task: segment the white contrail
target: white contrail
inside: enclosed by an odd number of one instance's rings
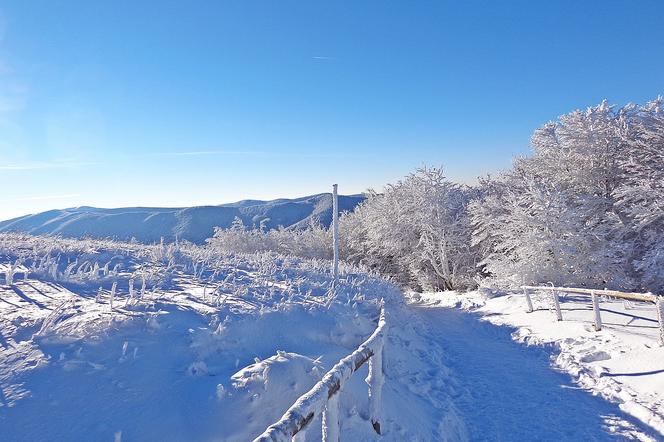
[[[42,162],[40,163],[34,163],[12,164],[0,164],[0,170],[11,171],[45,170],[46,169],[72,168],[93,165],[97,163],[91,162]]]

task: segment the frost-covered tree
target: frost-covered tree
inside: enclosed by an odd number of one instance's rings
[[[612,193],[620,183],[621,175],[620,156],[625,153],[628,144],[625,135],[625,126],[633,106],[617,108],[604,101],[599,105],[583,111],[578,110],[562,116],[557,121],[548,123],[534,132],[531,142],[535,154],[522,167],[530,166],[533,174],[555,183],[562,191],[590,195],[600,198],[594,203],[603,204],[603,209],[612,210],[613,197]]]
[[[630,225],[630,234],[626,236],[626,243],[631,245],[630,258],[640,279],[642,288],[660,292],[664,291],[664,99],[659,98],[640,107],[632,109],[626,131],[628,135],[627,151],[617,159],[623,171],[621,182],[614,191],[620,211],[628,217]]]
[[[482,264],[494,281],[513,284],[522,282],[572,284],[600,287],[636,288],[647,274],[652,275],[656,264],[648,266],[646,256],[660,256],[654,250],[661,241],[655,239],[657,229],[638,230],[639,224],[647,218],[652,220],[652,207],[663,200],[654,189],[659,185],[654,170],[661,170],[662,163],[656,152],[661,152],[661,115],[654,111],[662,105],[651,103],[643,107],[629,105],[619,108],[604,102],[597,106],[567,114],[535,131],[532,138],[533,156],[516,160],[512,170],[483,182],[482,197],[471,205],[474,228],[474,244],[486,251]]]
[[[581,285],[604,286],[613,284],[620,273],[617,267],[614,252],[606,238],[611,235],[611,228],[603,220],[603,214],[599,214],[590,209],[594,204],[587,204],[587,199],[561,190],[556,184],[517,165],[514,170],[482,183],[483,197],[469,204],[474,227],[473,245],[484,252],[484,258],[480,265],[482,273],[490,277],[486,282],[495,285],[517,286],[523,283],[535,283],[552,282],[558,285]]]
[[[403,284],[430,289],[445,289],[466,288],[474,285],[476,255],[470,245],[470,226],[466,208],[473,192],[468,188],[451,182],[445,178],[441,168],[422,168],[395,184],[388,185],[381,194],[374,193],[352,213],[345,215],[341,220],[342,256],[348,260],[362,263],[385,274],[392,275]]]

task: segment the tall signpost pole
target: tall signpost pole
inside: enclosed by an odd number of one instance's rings
[[[334,183],[333,188],[332,227],[333,239],[333,283],[336,288],[338,280],[339,264],[339,238],[338,195],[338,185]]]

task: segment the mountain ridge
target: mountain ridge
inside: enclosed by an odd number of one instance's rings
[[[295,229],[305,227],[315,221],[326,227],[330,225],[332,217],[332,195],[328,192],[291,199],[283,198],[272,200],[244,200],[219,205],[180,207],[149,207],[99,208],[88,206],[82,206],[64,209],[56,209],[6,220],[0,222],[0,232],[18,232],[34,234],[49,234],[77,238],[109,238],[121,240],[135,240],[146,243],[157,242],[162,238],[168,242],[178,239],[185,240],[200,244],[213,235],[214,227],[228,228],[235,218],[239,217],[247,227],[257,227],[263,224],[268,230],[282,227]],[[366,196],[357,195],[339,195],[339,212],[352,211]]]

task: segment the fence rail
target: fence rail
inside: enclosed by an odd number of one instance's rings
[[[560,308],[559,293],[572,293],[586,295],[590,295],[592,301],[594,316],[594,327],[596,331],[600,331],[602,327],[600,304],[600,296],[605,296],[614,298],[654,303],[657,315],[657,319],[659,326],[659,341],[660,345],[664,346],[664,296],[648,293],[623,292],[612,290],[607,290],[565,287],[545,286],[529,286],[523,285],[522,287],[526,299],[527,307],[526,311],[530,314],[533,310],[532,300],[529,291],[546,291],[551,292],[557,320],[563,321],[562,312]]]
[[[318,415],[322,414],[322,440],[328,442],[339,442],[339,428],[338,407],[339,393],[345,382],[363,365],[368,362],[369,366],[369,374],[367,378],[369,401],[369,411],[371,424],[376,433],[381,434],[381,417],[382,387],[384,382],[383,367],[383,350],[387,327],[385,307],[382,303],[378,325],[372,335],[351,354],[341,360],[308,392],[299,398],[286,412],[279,421],[272,425],[262,434],[256,438],[253,442],[272,442],[303,441],[306,428],[314,419]]]

